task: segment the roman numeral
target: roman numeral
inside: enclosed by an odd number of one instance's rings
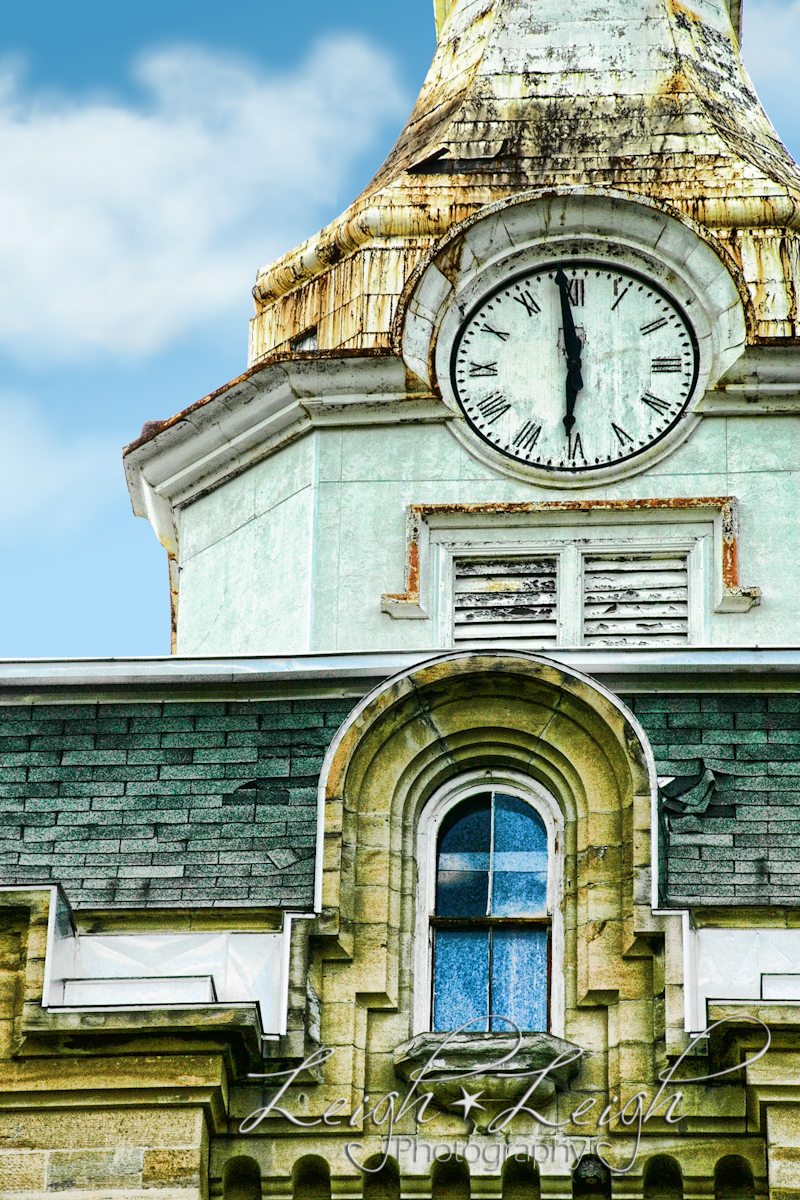
[[[586,458],[584,453],[580,434],[578,433],[573,438],[570,434],[569,441],[569,458],[574,461],[579,452],[585,465],[586,461]]]
[[[506,401],[506,399],[502,393],[496,392],[488,396],[481,401],[477,403],[477,407],[483,416],[487,420],[487,424],[492,424],[501,416],[511,408],[511,404]]]
[[[634,439],[622,428],[612,421],[611,424],[621,448],[626,449],[628,444],[634,445]]]
[[[505,341],[509,338],[510,334],[505,331],[501,331],[494,328],[487,323],[484,323],[480,328],[480,330],[490,333],[502,340]]]
[[[584,305],[585,297],[585,279],[575,278],[568,281],[568,292],[571,305],[575,307]]]
[[[679,357],[662,357],[660,358],[653,358],[651,362],[651,369],[653,373],[678,373],[682,372],[682,359]]]
[[[470,362],[469,373],[471,378],[494,376],[498,375],[496,362],[484,363],[478,363]]]
[[[648,335],[668,324],[668,319],[662,316],[640,327],[640,332],[644,335]]]
[[[661,415],[667,414],[670,409],[669,403],[649,393],[645,393],[641,398],[641,402],[647,405]]]
[[[529,451],[535,446],[539,438],[541,431],[541,425],[537,425],[532,421],[528,421],[518,432],[512,444],[523,451]]]
[[[529,291],[525,291],[513,297],[517,302],[524,306],[528,315],[532,316],[537,314],[541,311],[540,307]]]

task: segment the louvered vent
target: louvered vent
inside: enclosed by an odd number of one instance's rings
[[[454,626],[454,645],[513,641],[526,648],[555,647],[558,638],[557,603],[557,562],[555,558],[517,559],[461,560],[455,563]]]
[[[688,643],[688,583],[687,554],[662,554],[656,557],[623,554],[584,558],[584,605],[583,622],[584,644],[605,646],[679,645]]]

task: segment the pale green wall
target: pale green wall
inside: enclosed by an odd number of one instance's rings
[[[312,576],[315,491],[315,438],[307,437],[241,474],[188,507],[181,516],[181,559],[177,653],[184,654],[302,652],[308,648],[312,604]]]
[[[685,444],[646,473],[612,485],[577,491],[550,489],[496,475],[471,456],[442,425],[380,425],[317,429],[191,505],[182,514],[178,653],[283,653],[434,647],[433,622],[394,619],[380,611],[382,593],[403,591],[407,505],[414,503],[475,503],[535,500],[655,498],[736,495],[741,504],[740,583],[762,588],[762,605],[745,614],[710,614],[710,642],[716,646],[795,643],[800,639],[800,592],[795,581],[800,555],[800,417],[705,417]]]

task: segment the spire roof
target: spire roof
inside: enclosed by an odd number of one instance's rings
[[[400,180],[405,173],[472,175],[494,170],[528,186],[567,183],[635,187],[679,202],[691,196],[725,196],[736,182],[735,193],[800,195],[800,175],[765,114],[746,74],[725,0],[697,0],[691,8],[675,0],[574,0],[566,7],[561,0],[457,0],[444,21],[436,56],[412,114],[395,147],[366,194]]]
[[[611,0],[480,0],[435,0],[440,36],[434,59],[413,112],[387,160],[354,205],[322,233],[260,273],[254,293],[260,311],[364,247],[403,242],[391,269],[405,274],[427,244],[487,204],[533,189],[609,188],[664,203],[729,239],[729,230],[760,227],[800,229],[800,173],[769,122],[744,68],[726,0]],[[280,345],[288,313],[275,311],[272,328],[256,317],[253,362]],[[295,304],[288,319],[294,330],[317,324],[312,304]],[[348,344],[375,347],[388,343],[366,337]]]

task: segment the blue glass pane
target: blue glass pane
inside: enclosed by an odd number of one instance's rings
[[[497,794],[494,803],[494,871],[492,885],[491,913],[495,916],[544,916],[547,911],[547,834],[544,822],[531,806],[518,798]]]
[[[547,933],[546,929],[522,930],[497,930],[493,931],[492,956],[492,1012],[494,1017],[509,1017],[522,1031],[547,1031],[547,990],[548,986]],[[494,1029],[508,1031],[511,1027],[496,1018],[491,1024]]]
[[[445,917],[478,917],[487,915],[491,836],[491,798],[487,793],[457,807],[443,826],[439,841],[437,868],[437,915]]]
[[[469,1032],[487,1032],[489,1004],[489,931],[471,930],[437,930],[435,936],[434,1005],[434,1020],[433,1027],[435,1031],[450,1031],[458,1029],[474,1018],[482,1018],[470,1026]]]

